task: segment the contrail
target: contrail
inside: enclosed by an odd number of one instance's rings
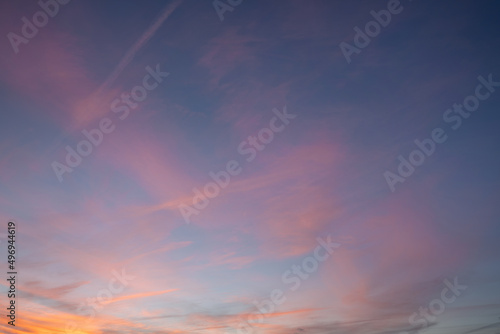
[[[99,94],[104,90],[108,88],[116,79],[124,69],[132,60],[137,52],[141,49],[143,45],[149,41],[149,40],[155,33],[163,23],[172,13],[184,0],[174,0],[166,6],[154,23],[149,27],[135,43],[127,52],[111,74],[99,88],[97,92],[99,96]]]
[[[113,71],[99,87],[89,98],[90,107],[87,105],[87,110],[94,105],[99,106],[99,101],[103,94],[103,92],[106,92],[116,79],[130,62],[131,62],[135,55],[153,36],[167,18],[181,5],[184,0],[173,0],[167,5],[165,7],[158,17],[125,54]],[[54,144],[48,149],[52,152],[58,147],[63,139],[67,137],[67,134],[62,133],[58,137],[54,139]],[[78,121],[74,121],[75,123],[69,127],[71,131],[75,127],[81,127],[81,123]]]

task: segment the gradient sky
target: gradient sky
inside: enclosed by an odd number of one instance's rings
[[[440,297],[447,279],[468,286],[422,333],[438,334],[499,333],[500,329],[500,220],[500,158],[500,86],[455,130],[442,119],[446,110],[475,92],[479,75],[500,82],[499,1],[401,1],[402,11],[348,63],[338,44],[353,43],[355,28],[373,19],[369,11],[386,9],[389,1],[245,0],[219,18],[211,0],[70,1],[15,53],[7,36],[11,32],[21,35],[22,19],[41,10],[37,2],[24,0],[0,3],[0,32],[4,35],[0,50],[0,240],[2,277],[7,276],[7,221],[17,222],[18,287],[16,328],[6,324],[7,280],[0,285],[1,333],[68,333],[67,328],[75,323],[82,333],[237,333],[245,319],[259,312],[253,302],[267,300],[274,289],[283,290],[287,299],[245,330],[249,333],[278,334],[353,334],[417,332],[408,317]],[[447,138],[393,193],[384,178],[384,171],[397,172],[399,154],[406,158],[416,147],[413,141],[426,139],[437,126],[445,130]],[[211,180],[209,173],[224,170],[230,160],[236,160],[243,170],[187,224],[179,210],[179,205],[192,205],[193,188],[201,189]],[[64,163],[67,145],[74,148],[85,138],[81,131],[98,128],[103,118],[109,118],[116,128],[60,182],[52,167],[54,161]],[[123,121],[110,108],[111,102],[142,82],[148,68],[158,67],[169,74]],[[281,279],[288,270],[314,254],[319,238],[329,238],[341,245],[295,290]],[[250,163],[238,150],[238,145],[268,126],[275,112],[285,109],[295,116]],[[134,277],[120,292],[114,293],[95,309],[87,305],[88,298],[96,298],[122,270]]]

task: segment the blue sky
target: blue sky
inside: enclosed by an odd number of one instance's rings
[[[499,326],[500,269],[498,259],[500,161],[498,157],[500,89],[498,2],[492,1],[312,1],[298,0],[262,1],[70,1],[42,0],[41,4],[25,1],[1,3],[0,29],[4,35],[0,61],[0,217],[6,227],[0,234],[2,259],[7,259],[7,221],[16,221],[19,271],[18,319],[15,328],[3,320],[0,327],[6,333],[166,333],[363,334],[367,333],[496,334]],[[390,21],[371,36],[369,44],[360,47],[356,27],[366,34],[366,24],[392,9]],[[345,57],[341,44],[347,43],[359,51]],[[3,306],[8,288],[5,280],[0,286]],[[427,154],[415,141],[427,144]]]

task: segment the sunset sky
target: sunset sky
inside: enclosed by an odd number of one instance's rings
[[[0,243],[0,333],[110,334],[127,333],[188,334],[345,334],[500,334],[500,66],[499,1],[363,0],[350,1],[314,0],[182,0],[118,1],[79,0],[3,1],[0,5]],[[16,222],[16,326],[8,325],[7,222]]]

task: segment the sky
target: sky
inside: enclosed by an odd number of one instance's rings
[[[1,333],[9,333],[306,334],[495,334],[500,333],[500,206],[500,157],[500,70],[499,3],[495,1],[367,0],[345,1],[315,0],[164,0],[134,1],[25,0],[0,2],[0,168],[0,283]],[[8,245],[15,246],[15,298],[9,296],[12,288],[8,266]],[[15,224],[15,243],[9,237],[8,221]]]

